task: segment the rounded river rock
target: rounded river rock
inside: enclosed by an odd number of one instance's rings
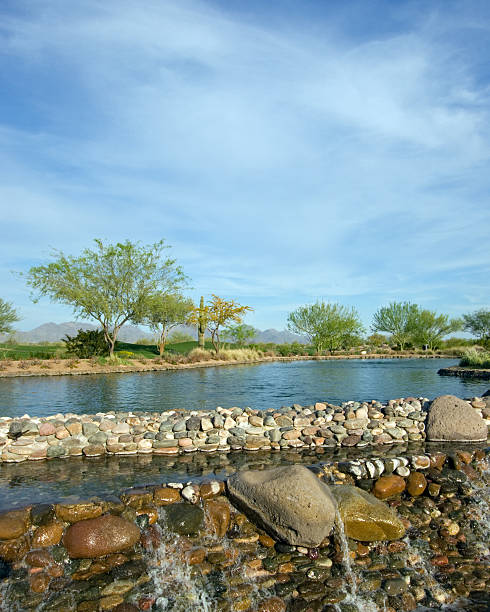
[[[457,441],[461,442],[478,441],[487,441],[487,426],[485,420],[465,401],[451,395],[445,395],[437,398],[432,402],[429,410],[426,429],[427,431],[427,439],[430,441]]]
[[[336,513],[336,504],[328,487],[304,466],[294,465],[259,471],[240,471],[231,476],[226,483],[232,502],[238,507],[255,523],[262,527],[275,538],[288,544],[309,547],[318,547],[330,533],[334,524]]]
[[[79,521],[70,526],[67,530],[63,539],[63,543],[68,553],[71,558],[94,558],[123,551],[133,546],[139,540],[140,530],[135,524],[121,517],[108,514],[96,518]]]

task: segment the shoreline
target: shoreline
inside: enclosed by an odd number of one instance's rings
[[[184,370],[188,369],[242,365],[250,365],[274,362],[312,361],[363,360],[415,359],[457,359],[451,355],[431,355],[411,354],[407,355],[389,354],[368,354],[364,355],[290,356],[265,357],[252,360],[215,360],[186,364],[162,364],[116,365],[92,366],[88,369],[89,359],[81,359],[76,367],[65,366],[55,370],[41,369],[43,365],[61,365],[57,363],[51,363],[55,360],[42,360],[41,364],[30,366],[35,370],[26,372],[19,364],[23,361],[14,361],[2,360],[0,365],[13,367],[13,371],[0,371],[0,378],[28,377],[39,376],[69,376],[99,374],[128,373]],[[81,369],[76,369],[79,364]]]
[[[484,380],[490,380],[490,369],[479,368],[475,368],[459,366],[452,366],[448,368],[442,368],[438,370],[438,374],[444,376],[459,376],[465,378],[478,378]]]

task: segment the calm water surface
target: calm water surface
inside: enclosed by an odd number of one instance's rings
[[[469,380],[456,377],[443,377],[436,374],[439,368],[458,364],[456,360],[444,359],[407,359],[403,360],[365,360],[277,362],[261,364],[204,368],[177,371],[77,376],[10,378],[0,379],[0,416],[45,415],[70,412],[78,414],[112,410],[119,411],[135,410],[160,411],[177,408],[194,409],[213,409],[217,406],[249,406],[259,409],[274,408],[295,403],[306,405],[323,400],[334,402],[376,399],[382,401],[398,397],[421,396],[432,398],[442,394],[453,394],[460,397],[480,395],[489,388],[488,381]]]

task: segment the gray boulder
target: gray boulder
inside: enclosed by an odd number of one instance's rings
[[[276,539],[294,545],[309,547],[318,547],[332,530],[336,515],[336,504],[328,487],[303,465],[293,465],[261,471],[245,471],[237,472],[228,479],[227,486],[230,500],[247,515],[250,520],[261,527]]]
[[[483,418],[465,401],[451,395],[445,395],[437,398],[433,401],[429,409],[426,427],[427,437],[428,441],[449,441],[468,442],[487,441],[487,426]]]

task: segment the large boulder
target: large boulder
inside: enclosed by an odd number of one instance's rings
[[[428,417],[426,426],[427,438],[430,441],[449,441],[468,442],[487,441],[487,426],[484,419],[480,416],[476,410],[465,401],[451,395],[445,395],[437,398],[433,401],[429,409]]]
[[[107,514],[96,518],[78,521],[67,529],[62,542],[71,558],[94,558],[123,551],[134,546],[140,537],[140,530],[136,524],[118,516]]]
[[[343,523],[346,536],[359,541],[370,542],[388,540],[396,540],[404,536],[406,530],[397,515],[388,505],[360,488],[349,485],[337,485],[330,488],[337,503],[339,515]]]
[[[231,501],[253,521],[278,540],[294,545],[317,547],[330,533],[334,524],[336,513],[336,505],[328,487],[303,465],[293,465],[261,471],[245,471],[237,472],[228,479],[227,486]]]

